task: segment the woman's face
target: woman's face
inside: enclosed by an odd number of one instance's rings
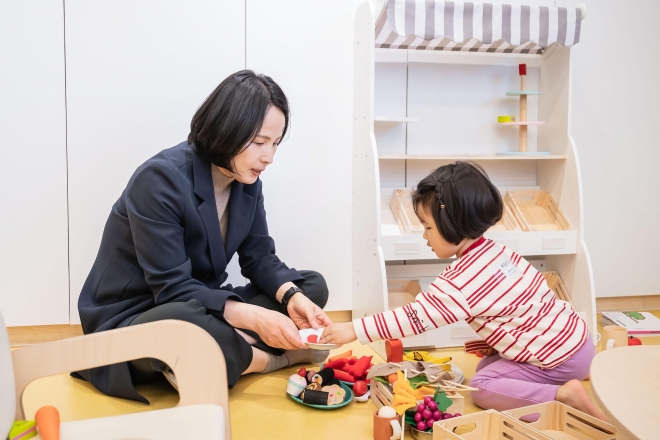
[[[220,167],[221,172],[227,176],[235,178],[238,181],[245,184],[251,184],[255,182],[259,176],[273,160],[274,155],[281,140],[282,134],[285,124],[285,117],[282,111],[278,107],[270,106],[266,113],[262,127],[256,136],[238,155],[233,158],[233,166],[235,173]]]

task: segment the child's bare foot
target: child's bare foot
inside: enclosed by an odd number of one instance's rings
[[[586,390],[580,381],[576,380],[572,380],[559,387],[556,396],[556,400],[599,419],[609,423],[609,419],[602,413],[598,409],[592,402]]]

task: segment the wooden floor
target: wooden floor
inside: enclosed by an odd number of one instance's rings
[[[234,440],[261,438],[266,429],[269,439],[306,440],[312,438],[316,440],[347,438],[358,440],[372,439],[372,417],[375,407],[371,402],[363,403],[354,402],[338,410],[314,410],[298,404],[286,396],[285,389],[288,376],[298,370],[298,366],[265,375],[256,374],[242,378],[230,393],[230,410]],[[62,420],[66,421],[131,413],[171,407],[175,405],[178,399],[177,393],[165,382],[139,387],[139,391],[153,403],[149,405],[103,396],[85,382],[74,379],[65,374],[38,380],[29,386],[24,396],[24,404],[27,416],[32,417],[38,408],[44,405],[53,405],[59,409]],[[465,372],[467,384],[474,373],[478,358],[455,348],[435,351],[453,357],[453,362]],[[374,354],[369,347],[353,343],[347,348],[352,348],[357,355]],[[465,393],[465,414],[480,410],[473,404],[470,394]],[[644,337],[643,344],[660,344],[660,337]],[[375,357],[373,361],[384,362],[379,358]],[[654,312],[659,318],[660,313]]]

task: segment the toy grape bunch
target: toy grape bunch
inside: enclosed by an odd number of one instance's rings
[[[519,64],[520,86],[520,90],[506,93],[507,96],[518,96],[520,100],[520,110],[519,121],[515,122],[515,116],[498,116],[498,123],[504,126],[519,126],[519,150],[516,152],[504,152],[496,153],[499,155],[549,155],[551,152],[532,152],[528,151],[528,126],[533,125],[544,125],[546,122],[538,121],[527,121],[527,104],[528,96],[540,95],[541,91],[527,90],[526,87],[527,64]]]
[[[432,432],[433,424],[438,421],[461,416],[459,413],[453,414],[446,412],[448,408],[452,405],[452,401],[446,395],[443,390],[440,394],[437,389],[433,397],[429,396],[425,396],[423,403],[418,404],[411,418],[411,411],[406,412],[406,422],[418,430],[426,432]]]

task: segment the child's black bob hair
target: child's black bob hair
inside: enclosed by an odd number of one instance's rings
[[[268,76],[249,70],[241,70],[227,77],[206,99],[192,118],[188,142],[195,145],[197,152],[207,160],[218,166],[234,172],[232,161],[256,136],[261,128],[268,109],[272,106],[281,110],[286,118],[282,135],[282,139],[288,130],[290,114],[287,98],[279,86]]]
[[[478,238],[501,219],[503,210],[503,202],[500,194],[481,167],[475,164],[459,161],[438,168],[420,182],[412,195],[412,200],[415,211],[418,216],[420,207],[432,215],[439,232],[446,241],[457,246],[465,239],[473,239]]]

